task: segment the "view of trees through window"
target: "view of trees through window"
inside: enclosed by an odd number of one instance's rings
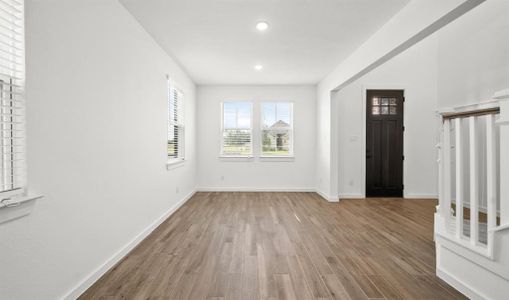
[[[248,155],[252,154],[251,147],[251,134],[250,130],[225,129],[223,137],[223,141],[224,145],[223,148],[223,152],[228,154],[235,155]]]
[[[288,156],[293,154],[292,109],[293,111],[292,103],[286,102],[265,102],[260,105],[260,117],[261,124],[256,126],[261,126],[260,136],[261,156]],[[223,102],[223,109],[222,155],[239,156],[249,156],[253,155],[252,125],[252,116],[253,110],[252,103],[248,102]]]
[[[222,155],[240,155],[245,156],[252,155],[252,142],[251,138],[252,134],[251,122],[252,106],[250,102],[225,102],[223,105],[223,136]]]

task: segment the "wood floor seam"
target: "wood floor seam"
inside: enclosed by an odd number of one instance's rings
[[[266,300],[287,299],[466,299],[463,295],[435,276],[435,251],[433,237],[433,216],[437,200],[369,199],[342,200],[338,203],[325,202],[317,193],[305,192],[198,192],[83,294],[79,299],[221,299],[225,300],[254,299]]]

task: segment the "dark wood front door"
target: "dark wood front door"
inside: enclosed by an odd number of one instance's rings
[[[403,133],[404,129],[403,124],[403,113],[404,95],[402,90],[367,90],[366,141],[366,197],[403,197]]]

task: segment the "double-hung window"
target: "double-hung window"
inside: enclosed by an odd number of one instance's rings
[[[23,0],[0,0],[0,201],[26,192],[26,171],[25,148],[25,102],[24,95],[25,91],[24,46],[24,9]]]
[[[261,120],[262,124],[261,133],[261,155],[270,157],[277,156],[293,156],[293,105],[289,102],[266,102],[261,104]]]
[[[185,142],[184,119],[183,100],[184,96],[182,91],[168,78],[168,116],[169,120],[168,125],[167,153],[168,157],[168,162],[171,163],[185,160],[184,159],[184,146]]]
[[[249,102],[222,102],[222,143],[221,156],[240,156],[251,157],[253,154],[252,139],[252,104]]]

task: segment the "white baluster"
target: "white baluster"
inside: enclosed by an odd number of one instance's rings
[[[443,198],[439,200],[441,200],[440,207],[442,212],[441,213],[445,219],[446,225],[448,227],[450,226],[451,194],[451,142],[450,129],[451,121],[447,119],[444,121],[443,128],[444,132],[443,133],[443,147],[442,151],[443,155]]]
[[[472,245],[476,245],[478,240],[478,183],[477,150],[476,120],[477,121],[475,116],[469,117],[470,141],[470,241]]]
[[[509,155],[506,154],[509,153],[509,95],[503,100],[501,100],[500,105],[500,116],[497,122],[499,126],[500,138],[500,149],[499,147],[500,161],[499,165],[500,167],[500,217],[502,225],[509,224]]]
[[[495,115],[491,114],[486,116],[486,130],[487,152],[487,220],[488,238],[487,243],[490,253],[493,248],[493,233],[490,233],[490,230],[496,227],[497,212],[496,201],[496,190],[497,186],[496,169],[496,140],[494,119]]]
[[[460,239],[463,234],[463,156],[462,137],[461,122],[461,118],[455,118],[455,150],[456,164],[455,162],[456,170],[456,232],[456,237]]]

